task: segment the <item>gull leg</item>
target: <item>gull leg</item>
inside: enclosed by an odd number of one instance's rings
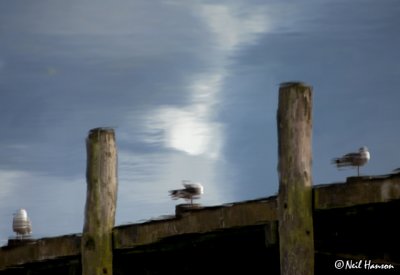
[[[360,176],[359,170],[360,166],[357,166],[358,177],[359,176]]]

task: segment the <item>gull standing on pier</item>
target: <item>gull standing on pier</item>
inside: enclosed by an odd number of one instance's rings
[[[199,199],[200,197],[204,192],[204,187],[199,183],[191,183],[193,182],[187,180],[183,180],[182,183],[184,187],[184,189],[170,190],[169,192],[172,199],[176,200],[180,198],[182,198],[186,200],[190,200],[190,203],[193,207],[193,199]]]
[[[29,236],[32,232],[32,228],[31,223],[28,217],[27,212],[25,209],[20,209],[14,214],[13,221],[13,230],[17,235],[17,237],[23,238]]]
[[[337,168],[348,167],[357,167],[358,176],[360,176],[359,170],[360,166],[364,165],[368,162],[370,158],[370,154],[367,147],[365,146],[364,146],[360,148],[358,152],[350,153],[338,158],[334,158],[331,162],[337,166]]]

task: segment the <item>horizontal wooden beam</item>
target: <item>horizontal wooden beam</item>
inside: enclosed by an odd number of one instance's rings
[[[2,247],[0,249],[0,270],[3,270],[9,267],[16,266],[28,263],[47,260],[56,259],[61,257],[76,256],[80,254],[81,239],[81,235],[73,234],[75,235],[68,235],[56,237],[39,239],[37,240],[29,240],[25,243],[21,242],[18,245]]]
[[[400,174],[374,177],[356,177],[348,178],[347,183],[334,184],[328,185],[322,185],[314,187],[314,209],[317,210],[339,208],[355,206],[365,204],[382,203],[400,199]]]
[[[241,227],[261,224],[265,224],[269,221],[273,221],[277,219],[276,212],[276,197],[260,200],[214,207],[205,207],[187,212],[179,218],[173,219],[166,221],[155,221],[142,224],[122,226],[114,228],[114,249],[120,249],[129,248],[141,245],[150,244],[158,241],[164,238],[178,235],[194,233],[202,233],[236,227]]]
[[[183,212],[180,217],[176,217],[137,224],[131,224],[114,227],[113,233],[114,249],[127,249],[142,245],[152,244],[164,238],[193,233],[203,233],[232,228],[266,224],[267,230],[278,230],[273,222],[277,221],[276,197],[269,197],[256,200],[235,203],[217,206],[205,207],[189,211]],[[400,200],[400,174],[376,177],[349,178],[348,182],[335,184],[314,186],[314,210],[324,210],[389,202],[395,200]],[[76,234],[49,238],[44,238],[12,246],[5,246],[0,248],[0,270],[33,262],[48,260],[71,256],[79,256],[81,236]]]

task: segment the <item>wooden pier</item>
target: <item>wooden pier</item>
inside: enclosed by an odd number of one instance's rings
[[[180,211],[178,216],[160,220],[114,227],[113,232],[114,274],[159,274],[163,271],[167,274],[185,274],[190,267],[192,257],[199,255],[203,258],[202,265],[190,274],[199,274],[214,263],[219,270],[231,271],[258,268],[270,274],[279,274],[279,261],[277,205],[277,197],[269,197],[251,201]],[[340,274],[334,265],[336,260],[370,260],[375,263],[393,265],[393,269],[385,272],[400,271],[400,253],[398,249],[400,242],[400,227],[396,219],[400,210],[400,173],[382,176],[349,178],[345,183],[314,186],[313,193],[314,238],[315,248],[315,274]],[[45,238],[16,245],[0,247],[0,274],[81,274],[81,234],[77,234],[50,238]],[[220,252],[241,261],[217,262],[213,257]],[[175,260],[176,256],[181,262],[181,269],[172,271],[173,267],[166,262]],[[269,256],[265,261],[253,260],[257,256]]]

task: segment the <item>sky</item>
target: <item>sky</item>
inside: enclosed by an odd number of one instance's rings
[[[371,161],[360,169],[363,175],[387,175],[400,166],[399,140],[400,64],[400,2],[396,0],[366,0],[236,1],[120,0],[114,1],[96,0],[76,1],[44,0],[28,1],[0,1],[0,245],[12,236],[12,216],[17,209],[25,207],[32,222],[33,237],[47,237],[82,232],[86,192],[86,153],[85,140],[90,129],[100,127],[115,128],[118,151],[118,195],[116,225],[139,222],[174,214],[176,204],[185,202],[171,200],[167,190],[181,188],[181,180],[202,182],[205,193],[198,202],[207,206],[272,196],[278,192],[276,115],[280,82],[301,81],[313,86],[313,185],[346,181],[346,177],[357,175],[355,169],[337,171],[330,160],[366,145],[371,153]]]

